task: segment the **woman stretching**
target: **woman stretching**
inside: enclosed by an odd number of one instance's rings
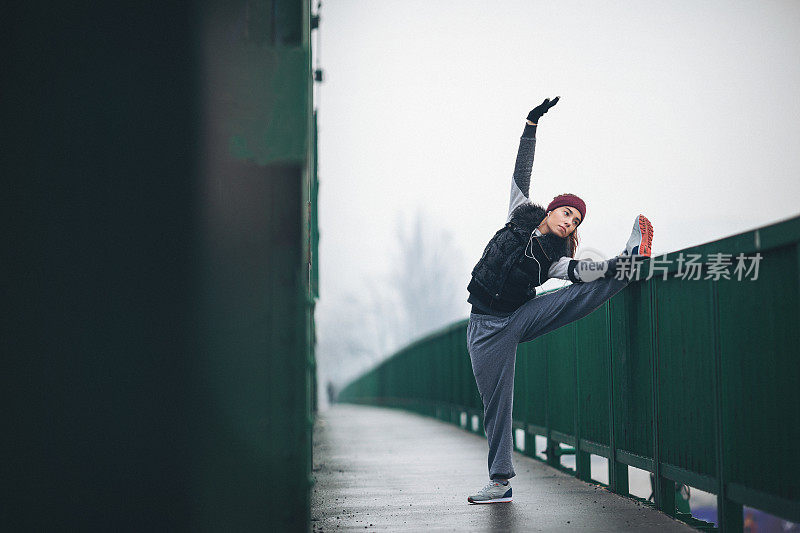
[[[573,260],[578,243],[576,229],[586,218],[586,204],[577,196],[569,193],[556,196],[546,208],[529,201],[529,189],[538,120],[559,101],[558,97],[545,101],[530,112],[521,138],[513,177],[508,219],[506,225],[494,235],[474,269],[468,289],[472,306],[467,333],[468,348],[474,374],[484,407],[484,426],[489,444],[488,463],[490,483],[467,499],[471,503],[511,502],[512,494],[509,479],[515,476],[512,460],[512,409],[515,359],[517,346],[588,315],[629,284],[632,270],[622,271],[621,263],[633,261],[634,256],[650,256],[653,232],[652,224],[641,214],[637,217],[624,251],[612,260],[598,262]],[[536,288],[550,278],[569,279],[573,284],[563,289],[536,297]]]

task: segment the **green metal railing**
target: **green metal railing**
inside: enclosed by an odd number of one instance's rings
[[[690,521],[688,516],[676,512],[675,482],[717,494],[719,528],[728,531],[742,531],[742,507],[746,505],[800,523],[800,329],[800,216],[782,222],[646,261],[641,271],[666,264],[653,278],[634,282],[589,316],[519,347],[515,373],[514,428],[547,438],[547,463],[559,466],[560,442],[574,447],[577,477],[590,480],[590,453],[608,458],[610,490],[628,496],[628,465],[654,473],[655,506],[668,514]],[[466,321],[462,321],[405,348],[346,387],[340,394],[341,401],[399,407],[434,416],[477,430],[483,409],[473,376],[466,344]],[[728,279],[715,280],[714,267],[720,257],[713,254],[729,254],[734,265],[739,254],[751,259],[760,253],[759,271],[738,280],[731,266]],[[697,280],[680,278],[687,268],[674,260],[681,255],[700,254],[702,266]],[[527,446],[524,453],[535,456],[535,446]]]

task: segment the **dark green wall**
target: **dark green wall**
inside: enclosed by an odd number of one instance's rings
[[[2,113],[3,234],[7,243],[3,266],[4,456],[2,475],[3,524],[34,529],[307,529],[309,512],[313,322],[308,271],[308,190],[314,177],[308,2],[138,2],[127,7],[114,4],[20,4],[3,8]],[[276,500],[277,481],[294,479],[292,493]]]

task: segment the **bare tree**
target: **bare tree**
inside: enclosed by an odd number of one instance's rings
[[[452,234],[434,225],[423,213],[418,211],[409,226],[398,225],[397,259],[394,263],[393,284],[396,288],[398,309],[401,322],[401,340],[404,344],[451,323],[463,317],[464,301],[466,297],[466,281],[458,269],[463,263],[463,256],[453,241]]]
[[[409,223],[398,220],[395,247],[388,247],[393,259],[388,279],[382,276],[361,280],[359,291],[346,293],[332,302],[321,302],[317,319],[319,345],[317,349],[320,378],[333,383],[339,389],[365,371],[373,367],[410,342],[464,317],[467,308],[465,303],[467,282],[459,268],[463,265],[462,256],[448,232],[435,226],[422,212],[417,212]]]
[[[318,342],[317,353],[319,378],[333,383],[336,388],[340,388],[362,373],[377,365],[399,347],[400,318],[397,309],[396,289],[389,284],[371,279],[362,280],[362,286],[359,291],[347,293],[318,307],[317,322]]]

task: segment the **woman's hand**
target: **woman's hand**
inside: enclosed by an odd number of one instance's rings
[[[559,100],[560,96],[558,96],[551,100],[548,98],[543,101],[543,103],[537,106],[532,110],[528,113],[527,119],[535,124],[549,109],[556,105]]]

